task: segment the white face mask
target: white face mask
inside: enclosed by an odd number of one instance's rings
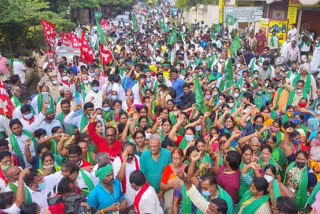
[[[61,78],[63,79],[61,80],[67,81],[69,79],[67,78],[69,77],[65,76]]]
[[[235,98],[239,97],[240,94],[239,93],[235,93],[234,96],[235,97],[237,97]]]
[[[54,85],[58,84],[57,80],[53,80],[52,82]]]
[[[230,108],[232,108],[234,105],[234,103],[227,103]]]
[[[296,91],[297,93],[301,93],[302,91],[302,89],[297,89]]]
[[[248,89],[243,87],[242,90],[244,92],[248,91],[246,90]]]
[[[86,84],[88,84],[89,81],[88,80],[84,80],[82,81]]]
[[[264,175],[264,177],[267,181],[269,183],[273,181],[273,177],[269,175]]]
[[[150,139],[151,135],[151,133],[145,133],[145,135],[146,139]]]

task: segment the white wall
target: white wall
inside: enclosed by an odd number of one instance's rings
[[[219,6],[217,5],[207,5],[205,6],[201,5],[196,8],[197,7],[193,7],[188,11],[184,10],[183,15],[185,23],[186,22],[193,23],[193,22],[195,19],[199,22],[204,21],[205,24],[207,25],[218,24],[219,22]]]

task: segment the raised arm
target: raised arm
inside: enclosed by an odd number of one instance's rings
[[[29,168],[25,168],[27,169],[22,170],[19,175],[18,182],[17,192],[16,197],[15,203],[18,208],[21,208],[23,205],[25,201],[25,197],[24,178],[26,175],[30,174],[30,172]]]
[[[162,119],[161,115],[160,117],[158,117],[155,123],[152,128],[152,133],[156,133],[158,128],[161,124],[162,120]]]
[[[240,137],[241,131],[235,131],[231,136],[224,144],[222,147],[222,151],[223,150],[225,154],[229,151],[230,145],[234,139],[238,139]]]
[[[180,118],[179,117],[177,123],[173,126],[169,133],[169,138],[172,142],[176,142],[177,140],[176,132],[181,125],[182,123],[182,119]]]
[[[290,127],[290,128],[287,129],[284,136],[283,145],[284,153],[286,157],[288,157],[293,153],[293,149],[290,142],[290,134],[293,133],[294,129]]]
[[[216,126],[220,129],[224,128],[223,127],[223,122],[225,118],[229,113],[231,111],[227,110],[226,110],[218,120],[217,119]]]

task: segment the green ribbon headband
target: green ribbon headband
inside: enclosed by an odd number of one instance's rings
[[[147,68],[146,68],[142,70],[145,72],[146,71],[151,71],[151,69]]]
[[[54,111],[53,110],[52,108],[48,108],[46,111],[46,114],[48,114]]]
[[[109,164],[104,167],[100,168],[95,172],[95,176],[99,178],[100,181],[104,179],[113,169],[112,165]]]
[[[169,64],[165,63],[163,64],[161,65],[163,66],[169,66]]]

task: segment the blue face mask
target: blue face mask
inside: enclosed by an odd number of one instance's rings
[[[201,132],[201,125],[197,125],[196,127],[195,125],[195,130],[199,132],[200,130]]]
[[[92,87],[92,90],[96,92],[99,90],[99,87]]]
[[[26,105],[27,103],[27,105],[31,105],[31,101],[29,101],[31,100],[27,101]]]
[[[90,76],[95,76],[95,73],[89,73]]]
[[[193,140],[193,135],[185,135],[184,137],[187,141],[188,142],[192,140]]]
[[[115,100],[119,97],[116,95],[112,95],[111,98],[113,100]]]
[[[40,190],[40,191],[45,188],[45,182],[43,182],[39,184],[38,190]]]
[[[110,111],[110,107],[104,107],[103,109],[105,112]]]
[[[298,145],[300,143],[300,139],[296,140],[291,141],[296,145]]]
[[[147,82],[151,82],[153,80],[151,78],[147,78]]]
[[[32,112],[28,114],[23,115],[25,116],[24,117],[28,120],[29,120],[33,117],[33,113]]]
[[[207,189],[206,191],[202,191],[202,195],[207,196],[205,197],[210,197],[208,196],[212,195]]]
[[[295,122],[293,123],[297,125],[301,123],[302,122],[298,119],[294,118],[293,122]]]

